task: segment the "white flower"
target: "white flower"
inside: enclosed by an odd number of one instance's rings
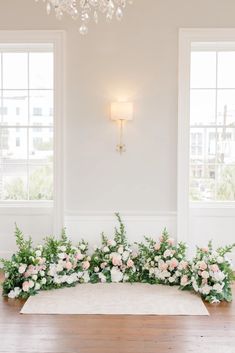
[[[122,244],[120,247],[119,245],[118,252],[120,254],[122,254],[124,250]]]
[[[58,263],[58,265],[56,267],[56,272],[60,272],[63,271],[64,265],[67,263],[65,263],[61,262],[63,263]]]
[[[211,303],[213,304],[216,303],[220,303],[220,299],[219,301],[216,297],[212,297]]]
[[[116,241],[112,239],[109,239],[108,241],[108,245],[113,247],[116,246]]]
[[[105,253],[108,253],[110,251],[108,247],[106,245],[103,249],[104,254]]]
[[[122,259],[125,261],[127,261],[128,257],[129,259],[130,252],[128,251],[124,251],[122,255]]]
[[[80,246],[79,246],[82,251],[84,251],[86,249],[86,245],[84,244],[80,244]]]
[[[65,253],[63,252],[66,252],[66,246],[61,246],[58,248],[61,252]]]
[[[77,273],[77,275],[78,279],[82,277],[83,275],[83,271],[82,273],[81,271]]]
[[[155,273],[155,268],[150,268],[149,270],[149,274],[152,275]]]
[[[96,273],[99,272],[99,267],[98,266],[94,268],[94,272]]]
[[[196,282],[197,281],[193,281],[192,284],[193,288],[197,293],[199,289],[199,288]]]
[[[38,277],[37,275],[33,275],[32,278],[35,282],[36,281]]]
[[[19,273],[22,274],[24,273],[27,267],[27,265],[25,264],[21,264],[18,270]]]
[[[40,271],[40,276],[43,277],[45,276],[45,271],[43,270]]]
[[[205,295],[208,295],[210,292],[212,288],[212,287],[206,284],[207,285],[204,285],[201,289],[201,293]]]
[[[126,273],[123,278],[123,281],[126,282],[129,280],[129,277]]]
[[[47,284],[46,283],[46,278],[42,278],[41,283],[43,285]]]
[[[83,277],[85,283],[88,283],[90,281],[90,277],[88,271],[85,271]]]
[[[36,250],[35,254],[36,256],[37,257],[41,257],[42,253],[40,250]]]
[[[17,298],[19,295],[21,291],[22,290],[18,287],[16,287],[8,293],[8,297],[12,299]]]
[[[218,264],[222,264],[224,262],[224,258],[222,256],[218,256],[217,259],[216,259]]]
[[[99,275],[98,275],[101,282],[104,283],[106,282],[106,278],[104,274],[103,273],[99,273]]]
[[[58,256],[61,260],[62,259],[66,258],[66,253],[62,252],[63,253],[59,253]]]
[[[123,278],[123,274],[117,267],[113,267],[111,271],[111,281],[115,283],[121,282]]]
[[[225,277],[225,274],[221,271],[217,272],[215,272],[213,276],[215,280],[219,282],[219,281],[223,281]]]
[[[218,293],[222,293],[223,289],[223,285],[222,285],[218,283],[217,283],[213,285],[213,290],[214,290]]]
[[[171,283],[175,282],[175,278],[173,277],[169,277],[169,282]]]
[[[208,279],[209,277],[209,272],[208,271],[204,271],[201,273],[201,277],[205,279]]]
[[[166,258],[172,255],[171,251],[168,249],[166,250],[165,251],[163,255],[165,259]]]
[[[33,288],[34,286],[34,282],[31,280],[29,280],[28,284],[29,282],[29,288]]]
[[[41,287],[39,283],[36,283],[35,286],[35,290],[39,290]]]

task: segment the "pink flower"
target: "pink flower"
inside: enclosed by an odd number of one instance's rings
[[[208,282],[209,281],[205,278],[203,278],[202,281],[202,285],[206,285]]]
[[[180,284],[183,286],[187,285],[189,281],[189,280],[187,275],[183,275],[181,279],[181,280]]]
[[[219,268],[217,264],[214,264],[210,266],[210,269],[214,272],[219,272]]]
[[[89,261],[84,261],[82,265],[83,269],[83,270],[87,270],[90,266],[90,265]]]
[[[30,285],[28,281],[24,281],[26,282],[23,282],[22,288],[24,292],[28,292],[30,288]]]
[[[172,255],[172,254],[171,250],[167,249],[167,251],[166,249],[163,255],[165,259],[166,258]]]
[[[170,267],[174,269],[177,267],[179,262],[178,261],[176,258],[172,258],[170,262]]]
[[[199,269],[203,271],[207,269],[207,264],[203,261],[199,261],[198,264]]]
[[[210,252],[209,251],[208,247],[202,247],[201,250],[202,252],[206,253]]]
[[[114,256],[112,259],[112,264],[115,266],[121,266],[122,265],[122,261],[121,260],[118,256]]]
[[[169,238],[167,242],[168,242],[168,244],[172,246],[174,243],[174,238]]]
[[[161,243],[155,243],[154,248],[157,252],[159,250],[161,245],[159,244]]]
[[[168,268],[168,264],[166,262],[163,262],[159,263],[159,269],[162,271],[166,271]]]
[[[65,265],[65,267],[67,270],[71,270],[73,266],[71,262],[69,261],[67,261]]]
[[[79,260],[83,260],[84,257],[85,256],[80,253],[77,253],[76,255],[76,259]]]
[[[130,268],[134,266],[134,262],[130,259],[128,259],[127,263],[127,267]]]
[[[188,266],[188,262],[183,260],[182,260],[179,265],[179,268],[182,269],[186,269]]]
[[[205,279],[209,278],[209,274],[208,271],[204,271],[201,273],[201,277]]]
[[[104,261],[103,264],[102,262],[100,266],[102,270],[103,269],[107,266],[107,265],[106,261],[105,263]]]

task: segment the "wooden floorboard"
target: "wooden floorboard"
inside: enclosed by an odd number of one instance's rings
[[[231,353],[235,353],[235,303],[230,304],[224,303],[217,305],[207,305],[211,317],[199,317],[189,316],[185,317],[169,316],[90,316],[68,315],[21,315],[19,312],[24,302],[20,300],[12,300],[5,298],[0,298],[0,353],[106,353]]]

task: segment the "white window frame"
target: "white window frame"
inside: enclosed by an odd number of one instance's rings
[[[189,202],[189,173],[190,151],[190,123],[189,119],[190,113],[190,72],[191,50],[191,44],[194,42],[206,43],[211,42],[225,42],[235,42],[235,28],[196,29],[179,29],[179,42],[178,97],[178,171],[177,175],[178,179],[177,186],[177,232],[178,240],[184,241],[188,241],[189,233],[190,214],[193,211],[201,215],[206,214],[213,215],[227,216],[228,211],[231,215],[231,211],[235,216],[235,202],[218,201],[212,202]]]
[[[44,214],[53,212],[53,230],[56,234],[60,231],[64,223],[64,192],[63,169],[64,161],[63,134],[64,126],[63,122],[64,112],[64,84],[65,80],[64,75],[64,64],[65,60],[64,56],[65,50],[65,35],[64,31],[57,30],[41,31],[34,30],[24,31],[4,31],[0,31],[0,44],[22,44],[22,48],[26,44],[43,43],[43,45],[48,43],[53,45],[54,61],[54,158],[53,181],[54,196],[52,201],[29,200],[27,201],[11,201],[9,200],[0,202],[0,214],[22,214],[22,208],[25,215],[26,214]]]

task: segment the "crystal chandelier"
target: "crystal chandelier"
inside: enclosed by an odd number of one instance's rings
[[[62,19],[63,15],[67,14],[75,20],[79,18],[81,22],[79,30],[82,35],[88,34],[88,24],[90,20],[94,20],[95,23],[98,23],[99,18],[100,14],[105,16],[107,22],[110,22],[115,16],[118,21],[122,20],[123,15],[123,11],[128,3],[132,4],[134,0],[41,0],[46,3],[47,12],[49,15],[53,9],[55,13],[57,19]],[[37,2],[38,0],[34,0]]]

